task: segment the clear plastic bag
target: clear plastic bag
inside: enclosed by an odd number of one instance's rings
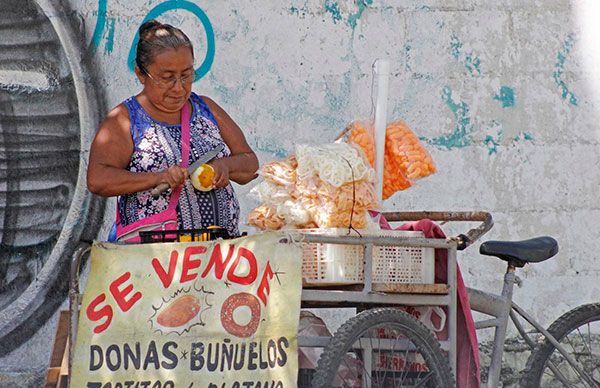
[[[398,120],[387,125],[386,132],[386,140],[384,158],[383,199],[387,199],[397,192],[410,188],[415,180],[428,176],[436,171],[435,165],[429,153],[423,146],[416,135],[412,131],[405,122]],[[358,146],[363,150],[372,166],[375,161],[375,154],[374,131],[372,124],[362,121],[354,121],[348,128],[347,142]]]
[[[301,145],[296,145],[296,155],[298,163],[297,176],[298,180],[301,180],[313,177],[318,177],[322,180],[337,187],[355,181],[372,181],[374,178],[374,172],[372,168],[361,154],[357,148],[345,143],[332,143],[317,146]]]
[[[278,230],[282,228],[285,224],[285,220],[277,214],[276,208],[272,205],[267,205],[263,204],[254,209],[249,213],[248,218],[248,224],[256,227],[262,230]]]
[[[373,185],[369,182],[363,181],[347,183],[340,187],[336,187],[316,177],[298,180],[296,187],[301,196],[304,206],[310,213],[315,223],[321,228],[345,228],[352,227],[358,229],[364,229],[367,225],[366,213],[368,209],[377,209],[378,203]]]
[[[397,163],[408,179],[413,181],[430,175],[436,172],[436,167],[429,153],[422,144],[414,133],[403,120],[398,120],[389,124],[386,129],[386,154],[389,154]]]
[[[278,205],[284,203],[292,198],[289,186],[284,186],[274,183],[270,180],[264,180],[252,188],[249,193],[251,197],[263,204],[272,205]]]
[[[265,180],[251,190],[251,194],[261,202],[261,206],[249,212],[248,223],[261,229],[276,230],[284,227],[297,228],[347,228],[364,229],[368,224],[367,209],[377,209],[379,205],[372,182],[374,174],[363,151],[359,147],[343,143],[317,146],[297,145],[298,154],[284,160],[271,162],[262,167],[260,173]]]
[[[283,160],[273,161],[266,164],[260,168],[259,173],[265,180],[278,185],[287,186],[295,183],[296,179],[296,173],[298,165],[296,158],[293,155]]]

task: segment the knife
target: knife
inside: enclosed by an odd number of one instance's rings
[[[187,168],[189,176],[198,168],[204,164],[208,162],[217,156],[224,149],[224,145],[222,142],[213,149],[209,151],[204,154]],[[154,198],[156,198],[171,186],[167,183],[161,183],[154,188],[151,192]]]

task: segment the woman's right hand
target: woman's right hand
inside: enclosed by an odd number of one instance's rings
[[[174,188],[183,184],[188,176],[188,169],[178,166],[171,166],[166,170],[159,172],[159,179],[158,184],[165,183],[169,184],[170,188]]]

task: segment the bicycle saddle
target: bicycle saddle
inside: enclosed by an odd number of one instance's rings
[[[547,236],[543,236],[521,241],[486,241],[480,245],[480,253],[484,255],[494,256],[508,262],[512,262],[516,267],[522,267],[527,263],[534,263],[544,261],[554,256],[558,251],[558,243],[554,238]]]

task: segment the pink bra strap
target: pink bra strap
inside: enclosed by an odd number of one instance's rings
[[[183,107],[181,115],[181,151],[182,155],[181,166],[187,169],[189,162],[189,154],[190,132],[190,118],[191,120],[188,104],[186,103]]]
[[[189,154],[190,132],[190,125],[189,108],[187,102],[183,106],[181,113],[181,167],[187,168],[189,163]],[[168,209],[175,209],[179,201],[182,185],[173,190],[170,198],[169,205]]]

